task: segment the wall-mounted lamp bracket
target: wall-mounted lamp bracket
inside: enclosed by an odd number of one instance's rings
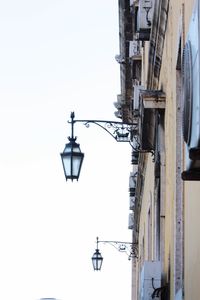
[[[98,236],[96,239],[97,247],[98,250],[98,245],[99,243],[108,244],[112,246],[117,250],[126,254],[127,255],[129,260],[132,258],[138,258],[138,244],[130,242],[117,241],[99,240]]]
[[[143,152],[140,146],[137,134],[138,130],[138,122],[129,123],[125,123],[116,121],[104,120],[75,120],[75,113],[71,111],[71,120],[67,122],[71,125],[71,137],[68,137],[69,142],[65,146],[64,150],[61,154],[61,157],[65,175],[66,180],[71,179],[72,181],[79,178],[81,168],[84,156],[80,149],[80,145],[76,142],[76,138],[74,135],[74,123],[83,123],[88,128],[90,124],[94,124],[98,126],[104,130],[118,142],[129,142],[132,148],[135,153]]]
[[[131,260],[131,258],[137,258],[138,256],[138,249],[137,244],[127,242],[113,241],[98,241],[106,244],[107,243],[114,247],[116,249],[120,252],[125,252],[128,257],[129,260]]]
[[[104,130],[109,134],[118,142],[130,142],[132,137],[132,133],[135,129],[137,126],[137,124],[135,123],[125,123],[116,121],[104,120],[92,120],[94,119],[88,120],[78,120],[74,119],[75,115],[73,111],[71,114],[71,120],[67,122],[70,124],[71,124],[72,128],[74,128],[74,124],[77,123],[83,123],[88,129],[90,126],[90,124],[94,124],[98,126]]]

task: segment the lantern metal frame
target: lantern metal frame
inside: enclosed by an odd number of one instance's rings
[[[60,154],[61,156],[64,171],[66,180],[70,179],[73,181],[74,179],[78,180],[80,173],[81,168],[84,157],[84,154],[81,152],[80,147],[78,143],[76,143],[76,137],[74,137],[74,123],[73,121],[74,117],[74,113],[71,113],[71,120],[72,118],[71,127],[71,137],[68,137],[69,143],[65,145],[65,147],[64,151]],[[69,170],[66,170],[68,166]]]

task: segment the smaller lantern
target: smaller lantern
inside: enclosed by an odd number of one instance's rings
[[[102,264],[103,260],[103,258],[98,248],[98,236],[97,239],[97,247],[95,251],[95,252],[92,257],[92,261],[93,267],[95,271],[100,271],[101,269]]]

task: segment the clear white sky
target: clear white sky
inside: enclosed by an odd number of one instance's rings
[[[75,126],[75,131],[85,156],[79,182],[66,183],[61,163],[60,155],[70,133],[70,128],[67,123],[71,111],[75,110],[77,119],[115,119],[113,102],[120,91],[119,66],[114,58],[119,52],[118,0],[93,1],[43,0],[0,0],[0,183],[0,300],[37,300],[43,297],[54,297],[61,300],[76,300],[81,299],[94,300],[130,300],[131,292],[131,264],[126,255],[117,251],[109,245],[99,245],[104,260],[101,272],[93,272],[91,258],[96,246],[95,242],[97,234],[102,240],[114,240],[131,241],[131,233],[128,229],[129,200],[128,183],[130,169],[131,151],[129,144],[119,144],[97,127],[86,128],[82,125]]]

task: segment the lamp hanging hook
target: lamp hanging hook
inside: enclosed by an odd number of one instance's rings
[[[71,123],[71,139],[74,139],[74,125],[75,121],[74,123],[75,113],[73,112],[72,111],[70,116],[71,118],[71,122],[68,123]]]

